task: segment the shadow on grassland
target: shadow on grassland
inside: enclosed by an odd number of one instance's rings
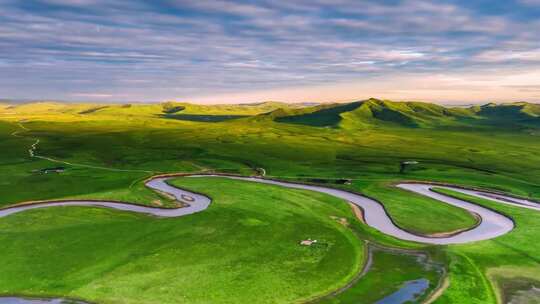
[[[214,115],[192,114],[161,114],[157,116],[161,117],[160,118],[180,120],[188,121],[205,122],[219,122],[237,119],[241,118],[248,117],[247,115]]]

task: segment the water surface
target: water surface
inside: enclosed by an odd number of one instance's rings
[[[376,304],[401,304],[414,301],[418,299],[426,291],[429,286],[429,281],[426,279],[420,279],[416,280],[405,282],[404,286],[394,293],[376,302]]]

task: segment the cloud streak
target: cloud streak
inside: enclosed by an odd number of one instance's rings
[[[185,99],[224,102],[224,96],[250,96],[255,99],[265,99],[262,93],[274,91],[291,92],[290,97],[283,93],[281,97],[286,100],[316,98],[317,88],[339,87],[344,83],[354,83],[361,87],[376,80],[383,87],[404,93],[397,98],[425,97],[425,90],[418,88],[415,92],[409,81],[395,82],[407,75],[408,79],[421,79],[440,74],[464,75],[469,81],[485,73],[502,77],[511,73],[518,75],[534,75],[540,68],[540,9],[533,0],[505,1],[505,6],[497,10],[491,6],[472,5],[464,1],[395,0],[391,1],[320,0],[274,1],[176,1],[30,0],[26,1],[0,0],[0,89],[5,97],[40,99],[75,99],[83,97],[105,100],[142,100]],[[518,83],[503,87],[509,92],[517,91],[520,99],[527,98]],[[456,95],[452,100],[468,100],[466,89],[456,86],[463,96]],[[334,97],[325,92],[323,99],[329,101],[346,98],[340,93]],[[362,98],[364,94],[350,90],[348,99]],[[432,100],[450,100],[433,92]],[[483,87],[486,93],[494,89],[492,83]],[[305,90],[305,97],[298,95],[299,90]]]

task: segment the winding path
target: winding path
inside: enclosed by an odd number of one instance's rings
[[[155,174],[154,171],[134,169],[121,169],[99,166],[70,162],[45,156],[39,155],[37,153],[37,147],[40,143],[40,139],[35,139],[34,143],[30,147],[28,150],[28,153],[31,158],[35,158],[45,160],[52,162],[57,163],[73,166],[80,167],[95,169],[110,171],[119,172],[138,172],[142,173]],[[16,125],[22,130],[17,130],[11,133],[11,137],[12,136],[19,138],[26,138],[20,135],[20,133],[30,132],[31,130],[24,126],[20,120]]]
[[[511,219],[499,213],[475,204],[436,193],[430,190],[435,185],[416,183],[404,183],[396,186],[467,210],[480,216],[481,220],[479,225],[471,229],[447,237],[429,237],[416,235],[399,228],[390,218],[382,204],[374,200],[352,192],[320,186],[295,183],[273,180],[256,177],[249,177],[217,175],[188,175],[187,177],[222,177],[239,180],[275,185],[290,188],[314,191],[324,193],[353,203],[363,209],[366,224],[384,233],[403,240],[432,244],[448,244],[465,243],[490,239],[507,233],[513,229],[514,224]],[[146,186],[156,191],[164,192],[174,196],[177,200],[185,202],[186,195],[194,199],[188,202],[186,207],[171,209],[157,208],[118,202],[84,200],[70,201],[51,201],[8,207],[0,210],[0,217],[27,210],[57,206],[99,206],[147,214],[159,217],[178,217],[202,211],[210,206],[211,200],[206,196],[168,185],[167,180],[175,177],[157,176],[147,181]],[[447,186],[435,186],[442,188],[446,188],[466,194],[504,204],[540,211],[540,205],[531,201],[498,194]]]

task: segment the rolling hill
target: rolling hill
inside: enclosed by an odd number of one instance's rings
[[[489,103],[481,106],[461,107],[446,107],[436,104],[421,102],[398,102],[372,98],[367,100],[348,103],[310,104],[291,104],[273,101],[251,104],[234,104],[204,105],[179,102],[169,102],[150,104],[104,104],[41,102],[0,106],[0,113],[13,113],[19,115],[37,116],[66,115],[88,119],[103,117],[115,118],[120,116],[132,119],[169,119],[200,122],[220,122],[239,119],[249,123],[277,123],[346,129],[394,128],[398,127],[413,128],[466,127],[482,127],[489,126],[517,128],[540,128],[540,105],[523,102],[499,104]]]
[[[268,113],[261,114],[256,120],[269,119],[282,123],[306,125],[318,127],[331,127],[348,129],[380,127],[408,127],[412,128],[449,126],[486,125],[540,126],[540,105],[523,102],[497,105],[492,103],[481,106],[474,106],[466,108],[449,108],[435,104],[420,102],[396,102],[371,98],[367,100],[345,104],[331,104],[299,109],[278,109]]]

